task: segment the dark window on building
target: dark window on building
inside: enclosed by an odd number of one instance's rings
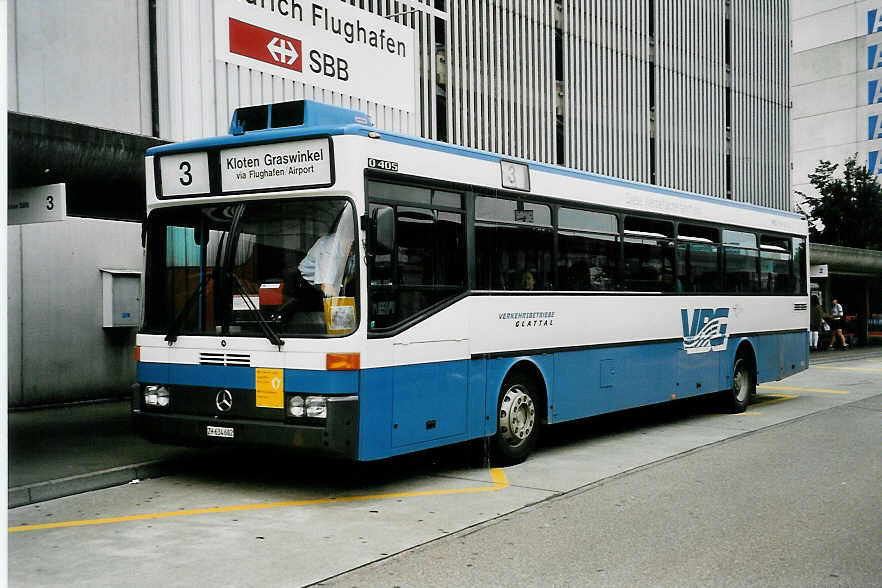
[[[475,242],[476,254],[477,288],[487,290],[552,290],[552,262],[553,234],[551,226],[551,208],[545,205],[506,199],[478,196],[476,200]]]
[[[617,217],[612,214],[565,208],[560,208],[558,214],[558,271],[559,289],[570,291],[615,290],[618,284],[617,276],[620,248]]]
[[[462,194],[454,192],[379,182],[369,182],[369,214],[379,207],[391,208],[395,211],[396,243],[395,249],[392,253],[374,255],[369,261],[369,329],[383,329],[396,326],[427,310],[432,306],[466,290],[464,213],[440,209],[435,207],[461,208]],[[374,202],[378,200],[389,200],[388,204]]]
[[[632,291],[659,292],[666,292],[675,290],[674,269],[673,223],[640,217],[629,216],[624,219],[624,255],[623,280],[625,288]]]
[[[689,293],[707,293],[720,292],[722,285],[719,254],[720,250],[720,234],[718,229],[704,226],[682,224],[678,225],[677,253],[677,291]]]
[[[752,293],[759,291],[758,260],[758,251],[756,235],[752,233],[724,230],[722,235],[724,254],[724,291],[732,293]]]

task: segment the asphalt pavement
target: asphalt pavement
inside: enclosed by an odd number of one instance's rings
[[[130,411],[130,399],[10,411],[8,417],[8,442],[9,508],[127,483],[135,479],[165,475],[186,466],[187,460],[196,456],[196,451],[184,448],[150,443],[134,433]]]
[[[316,584],[322,586],[602,586],[705,587],[709,586],[876,587],[882,580],[882,543],[878,540],[882,522],[882,451],[878,442],[882,394],[713,444],[607,479]]]

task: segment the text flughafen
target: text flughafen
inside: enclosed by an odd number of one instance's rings
[[[321,29],[339,36],[348,44],[360,44],[404,58],[406,54],[406,44],[402,41],[395,38],[391,32],[383,28],[376,29],[369,25],[364,25],[360,19],[350,20],[330,14],[328,8],[318,3],[312,3],[309,7],[309,21],[304,19],[304,6],[294,0],[243,0],[247,4],[262,9],[270,13],[277,14],[303,22],[308,22],[315,28]]]

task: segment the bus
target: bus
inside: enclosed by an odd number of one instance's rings
[[[147,151],[147,215],[142,240],[146,249],[143,321],[136,339],[137,385],[132,411],[139,434],[157,442],[193,445],[272,445],[366,461],[472,440],[487,440],[496,464],[525,460],[542,426],[712,393],[732,412],[745,411],[758,383],[782,379],[808,367],[807,220],[794,213],[608,177],[379,130],[361,112],[307,100],[238,108],[227,135],[154,147]]]

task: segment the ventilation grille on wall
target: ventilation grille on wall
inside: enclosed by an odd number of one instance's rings
[[[808,305],[805,303],[795,303],[793,309],[794,307],[794,311],[804,311],[808,309]]]
[[[246,367],[250,367],[250,355],[246,354],[228,353],[204,352],[200,352],[200,365],[242,366]]]

